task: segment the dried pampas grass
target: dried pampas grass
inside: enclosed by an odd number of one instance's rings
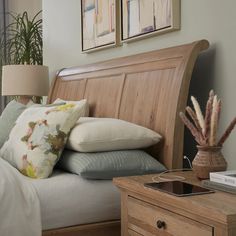
[[[205,124],[202,112],[201,111],[200,106],[198,102],[195,97],[191,96],[192,104],[193,102],[194,109],[200,125],[201,129],[204,134],[205,131]]]
[[[194,137],[197,143],[202,146],[222,146],[225,141],[229,136],[236,124],[236,116],[231,122],[226,130],[217,142],[217,134],[220,117],[221,111],[221,100],[217,98],[217,95],[215,95],[213,90],[210,90],[209,97],[206,105],[205,114],[205,118],[203,115],[199,104],[196,98],[192,96],[191,100],[193,104],[194,110],[190,107],[186,107],[187,113],[191,119],[191,120],[186,117],[184,113],[180,112],[180,117],[185,125],[186,125]]]
[[[218,111],[217,107],[218,101],[217,102],[217,97],[215,94],[213,101],[212,110],[210,126],[210,130],[209,145],[212,146],[216,146],[217,132],[218,125],[217,118],[218,120],[218,115],[217,111]]]
[[[217,144],[218,146],[222,146],[226,139],[227,139],[231,132],[234,128],[236,124],[236,116],[231,122],[226,130],[223,134],[218,143]]]

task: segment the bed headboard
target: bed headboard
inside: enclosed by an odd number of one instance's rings
[[[60,98],[68,100],[77,100],[85,98],[89,101],[90,107],[90,116],[99,117],[109,117],[122,119],[151,129],[163,135],[164,141],[160,151],[158,147],[154,147],[148,151],[169,168],[181,168],[183,157],[183,143],[184,127],[179,117],[179,112],[184,110],[187,102],[188,93],[191,76],[195,61],[200,51],[207,49],[210,44],[205,39],[188,44],[126,57],[114,59],[89,65],[70,68],[61,70],[53,81],[48,99],[48,103],[53,102],[56,98]]]

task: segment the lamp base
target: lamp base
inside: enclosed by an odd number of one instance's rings
[[[25,105],[27,105],[29,102],[30,101],[32,100],[32,96],[19,96],[18,98],[17,96],[17,100],[16,98],[17,102],[21,103]]]

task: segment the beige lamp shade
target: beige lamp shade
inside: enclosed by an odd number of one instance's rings
[[[49,75],[48,68],[47,66],[37,65],[7,65],[2,67],[2,95],[15,95],[40,96],[44,96],[48,94],[49,86]]]

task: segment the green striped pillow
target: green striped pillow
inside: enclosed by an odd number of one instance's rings
[[[167,169],[164,166],[144,151],[140,150],[134,150],[112,151],[108,152],[88,153],[84,153],[76,152],[68,150],[64,150],[61,158],[57,166],[62,169],[69,172],[80,175],[85,178],[90,179],[111,179],[114,177],[124,176],[139,175],[153,173],[158,173]]]

